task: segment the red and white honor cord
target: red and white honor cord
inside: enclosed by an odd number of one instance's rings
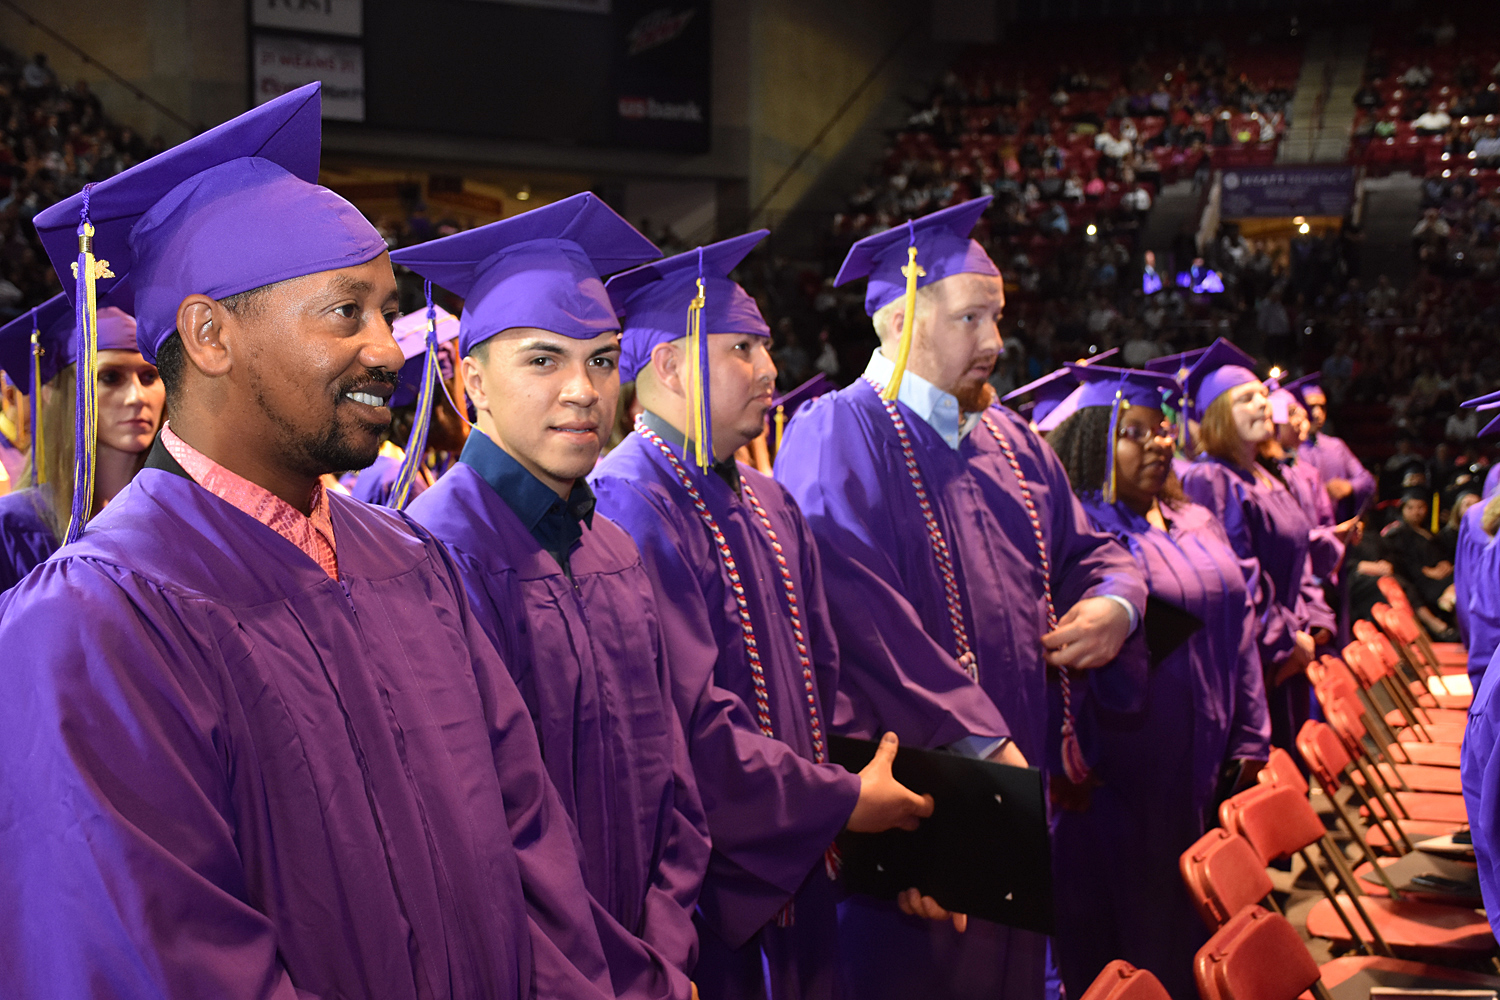
[[[886,410],[896,431],[904,463],[912,484],[943,582],[950,624],[952,628],[957,661],[972,680],[978,681],[977,657],[972,651],[965,624],[962,598],[949,547],[938,523],[917,462],[906,424],[895,402],[883,399],[883,386],[865,376]],[[1011,444],[990,415],[984,412],[981,418],[1016,477],[1037,546],[1048,628],[1055,631],[1058,624],[1050,583],[1050,560],[1041,521],[1030,487]],[[1068,780],[1080,785],[1088,777],[1088,767],[1078,742],[1071,701],[1070,670],[1063,668],[1058,671],[1063,714],[1061,757]]]
[[[725,536],[685,467],[668,444],[638,417],[634,429],[662,453],[687,492],[695,510],[707,529],[725,569],[734,598],[752,679],[758,724],[764,735],[775,738],[770,712],[768,688],[750,613],[746,590],[734,556]],[[827,751],[817,703],[816,679],[795,585],[784,551],[768,515],[747,479],[741,481],[744,496],[767,536],[782,578],[783,590],[803,677],[815,762],[827,763]]]

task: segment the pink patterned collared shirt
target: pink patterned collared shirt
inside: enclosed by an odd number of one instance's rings
[[[306,516],[269,491],[230,471],[194,449],[175,434],[167,424],[161,431],[161,443],[183,469],[202,487],[276,532],[298,547],[333,579],[338,579],[335,545],[329,502],[324,486],[320,483],[315,488],[310,516]]]

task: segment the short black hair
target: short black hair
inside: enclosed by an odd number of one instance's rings
[[[155,365],[166,392],[168,407],[177,406],[184,384],[187,362],[179,331],[172,333],[158,348]],[[237,316],[252,316],[259,307],[263,294],[274,285],[267,285],[218,300],[219,304]]]

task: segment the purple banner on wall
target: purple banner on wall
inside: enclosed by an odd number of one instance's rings
[[[1347,166],[1233,167],[1222,171],[1221,217],[1226,218],[1309,216],[1343,216],[1348,213],[1354,198],[1354,168]]]

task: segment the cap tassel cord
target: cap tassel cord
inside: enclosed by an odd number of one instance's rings
[[[387,505],[398,510],[403,510],[411,498],[411,488],[424,459],[439,368],[436,335],[436,311],[432,296],[432,284],[430,280],[424,283],[427,320],[425,354],[421,383],[416,402],[416,408],[404,455]]]
[[[79,229],[79,258],[75,265],[75,322],[79,335],[78,351],[75,432],[74,491],[71,513],[63,544],[78,540],[91,514],[94,497],[96,459],[97,395],[97,278],[114,277],[106,261],[96,259],[93,253],[94,228],[89,217],[90,189],[89,185],[84,188]]]
[[[714,461],[711,440],[708,360],[705,340],[701,328],[701,315],[706,302],[703,274],[703,254],[700,246],[699,251],[699,272],[696,297],[689,304],[687,323],[687,380],[686,384],[687,424],[684,457],[689,458],[699,469],[706,470],[712,467]],[[686,449],[689,441],[694,448],[690,454]]]
[[[892,376],[883,390],[882,399],[887,402],[893,402],[897,399],[909,357],[912,342],[918,278],[927,274],[916,262],[917,254],[913,224],[909,221],[908,226],[912,233],[907,251],[908,263],[900,270],[906,279],[903,322]]]
[[[1103,488],[1103,499],[1106,504],[1115,504],[1117,497],[1117,472],[1115,454],[1123,396],[1122,390],[1118,389],[1112,404],[1107,436],[1106,459]]]
[[[41,485],[44,481],[44,472],[40,462],[40,456],[43,450],[43,435],[39,417],[39,399],[41,388],[41,357],[43,350],[40,340],[40,333],[35,307],[32,314],[34,328],[31,337],[31,391],[28,399],[30,419],[31,457],[31,480],[33,485]]]
[[[1431,507],[1431,532],[1436,535],[1440,530],[1440,493],[1434,491]]]
[[[777,404],[774,417],[774,444],[776,452],[779,453],[782,441],[784,430],[787,422],[784,404]]]

